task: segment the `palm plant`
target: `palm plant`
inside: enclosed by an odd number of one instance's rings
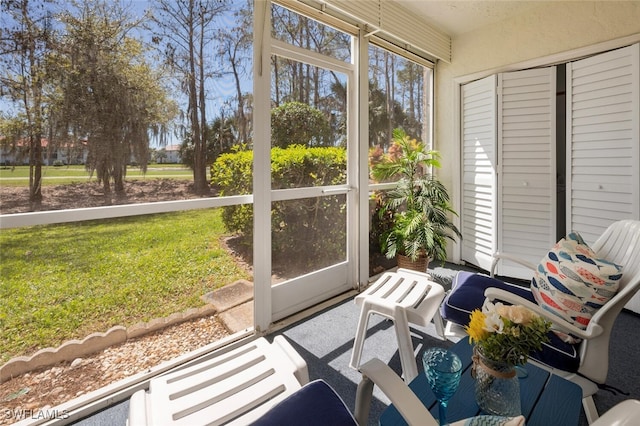
[[[372,174],[376,180],[381,181],[399,178],[396,187],[386,193],[384,203],[379,215],[393,218],[390,228],[382,234],[382,250],[388,258],[404,255],[415,261],[422,257],[443,261],[446,260],[446,245],[448,239],[454,241],[456,236],[461,238],[461,233],[449,217],[457,214],[450,205],[450,198],[446,189],[442,183],[430,174],[430,168],[440,168],[438,151],[427,151],[423,143],[411,138],[401,129],[394,129],[393,134],[393,145],[385,159],[373,167]]]

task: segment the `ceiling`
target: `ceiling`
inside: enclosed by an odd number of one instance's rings
[[[525,13],[530,9],[554,0],[541,1],[521,0],[443,0],[396,0],[406,9],[420,16],[432,25],[442,30],[452,37]]]

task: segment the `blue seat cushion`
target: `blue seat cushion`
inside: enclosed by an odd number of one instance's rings
[[[332,425],[339,426],[357,426],[357,423],[343,401],[329,385],[322,380],[314,380],[271,408],[271,409],[252,424],[260,426],[274,426],[291,425],[320,426]]]
[[[505,282],[485,275],[464,271],[460,271],[455,276],[452,284],[452,288],[445,298],[441,306],[441,314],[444,319],[465,327],[469,321],[471,312],[475,309],[481,309],[485,299],[484,293],[487,288],[492,287],[502,289],[518,295],[536,304],[536,301],[529,287]],[[542,350],[530,354],[530,357],[546,365],[565,371],[576,372],[579,366],[578,344],[572,344],[564,342],[554,332],[549,332],[548,336],[550,341],[544,344]]]

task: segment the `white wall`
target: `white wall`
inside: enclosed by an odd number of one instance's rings
[[[435,108],[435,148],[441,152],[443,167],[439,171],[439,177],[451,191],[457,211],[459,209],[459,185],[460,155],[457,125],[458,88],[461,81],[498,72],[521,68],[559,59],[566,61],[566,53],[613,40],[624,39],[640,40],[640,1],[601,1],[597,2],[577,1],[547,1],[523,15],[452,38],[452,60],[450,64],[439,62],[436,68],[435,81],[436,93]],[[455,261],[459,259],[455,251],[450,254]]]

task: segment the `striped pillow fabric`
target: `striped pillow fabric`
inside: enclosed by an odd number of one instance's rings
[[[593,251],[584,241],[580,235],[574,232],[561,240],[549,251],[539,264],[532,280],[531,290],[538,304],[545,309],[555,314],[579,328],[585,330],[594,313],[616,294],[622,275],[621,271],[622,267],[604,259],[599,259]],[[556,330],[559,337],[570,343],[576,343],[580,340]]]

